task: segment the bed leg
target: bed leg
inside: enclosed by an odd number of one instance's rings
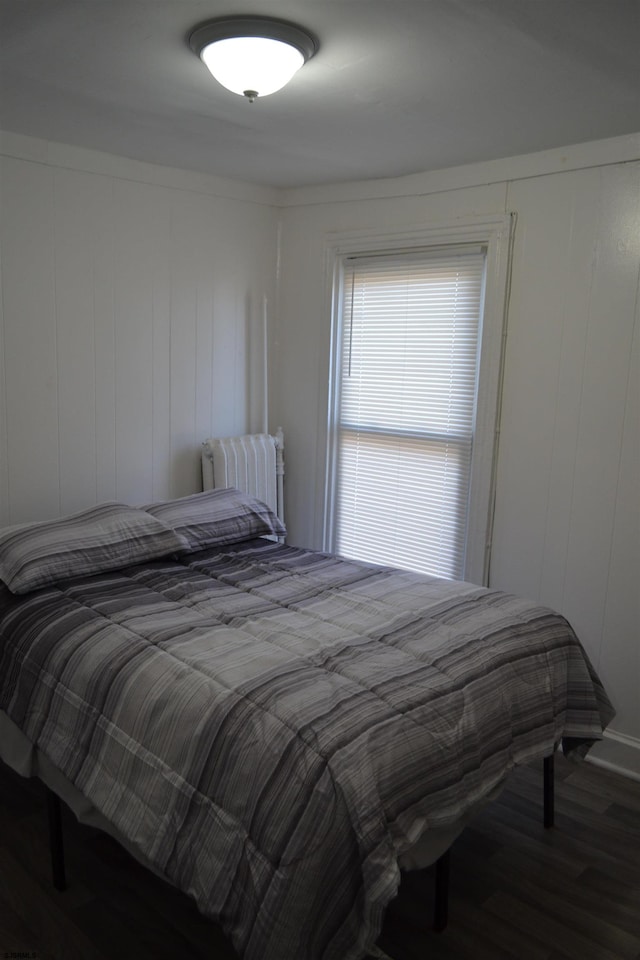
[[[54,792],[47,788],[47,802],[52,873],[52,879],[55,889],[62,891],[66,889],[66,884],[62,827],[60,799]]]
[[[544,827],[549,828],[554,826],[554,755],[552,754],[544,758],[543,762],[544,766]]]
[[[433,928],[435,932],[441,932],[446,928],[448,920],[448,897],[450,862],[450,850],[447,850],[436,862],[435,891],[434,913]]]

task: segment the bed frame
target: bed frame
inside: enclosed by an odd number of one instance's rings
[[[204,490],[222,487],[235,487],[266,502],[284,524],[284,502],[283,491],[284,469],[284,440],[282,428],[278,428],[275,437],[266,433],[227,438],[210,438],[202,444],[201,458],[203,486]],[[49,786],[45,785],[47,801],[52,882],[55,889],[63,891],[67,888],[60,798]],[[435,862],[435,887],[433,913],[433,929],[439,933],[447,927],[451,846]],[[554,826],[554,754],[543,759],[544,778],[543,785],[543,820],[545,829]]]
[[[45,785],[47,802],[52,883],[55,889],[62,892],[67,889],[64,853],[64,844],[60,798],[51,788]],[[433,931],[442,932],[448,924],[448,910],[451,846],[435,862],[435,884],[433,914]],[[543,759],[543,822],[546,829],[554,826],[554,753]]]

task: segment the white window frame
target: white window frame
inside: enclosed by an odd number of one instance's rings
[[[350,232],[326,238],[326,272],[331,313],[331,337],[325,480],[323,550],[335,550],[335,527],[334,518],[337,476],[337,432],[334,426],[337,422],[339,398],[339,360],[342,326],[342,285],[343,265],[346,258],[378,254],[424,251],[449,245],[478,244],[486,247],[486,266],[484,300],[479,339],[479,366],[468,509],[468,521],[463,579],[483,585],[488,583],[493,520],[503,363],[506,337],[510,271],[515,214],[482,217],[388,233],[369,231]]]

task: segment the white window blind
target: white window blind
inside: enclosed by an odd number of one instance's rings
[[[454,246],[420,253],[347,258],[344,262],[341,311],[342,318],[335,431],[337,453],[334,496],[335,550],[354,558],[393,565],[450,578],[463,577],[478,372],[478,359],[486,251],[477,246]]]

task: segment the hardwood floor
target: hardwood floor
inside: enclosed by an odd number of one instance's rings
[[[449,925],[441,935],[431,932],[433,871],[405,875],[398,898],[390,905],[379,945],[394,960],[640,960],[640,784],[589,764],[573,765],[558,756],[556,764],[556,827],[549,831],[542,827],[542,764],[516,770],[503,794],[460,837],[452,849]],[[20,778],[0,763],[0,960],[13,960],[13,955],[51,960],[236,960],[233,950],[217,926],[203,918],[188,898],[140,867],[111,838],[78,824],[67,811],[64,820],[69,888],[62,894],[51,887],[45,803],[41,784]]]

